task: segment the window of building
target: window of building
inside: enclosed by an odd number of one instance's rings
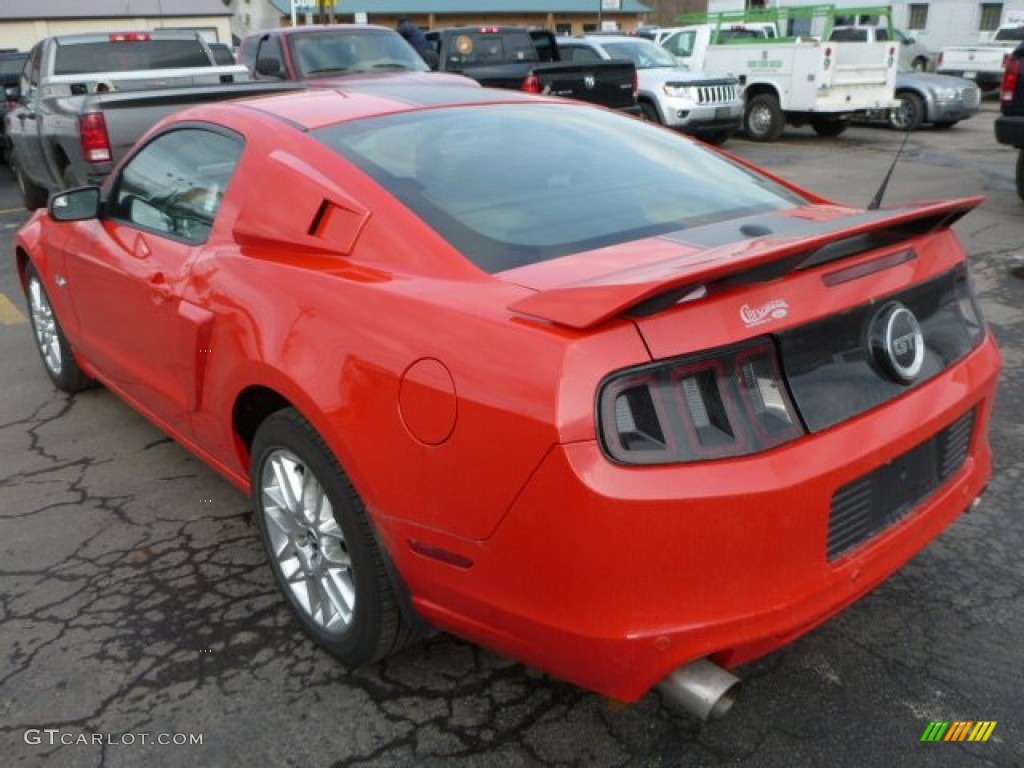
[[[925,30],[927,26],[929,4],[921,3],[919,4],[908,4],[908,11],[909,15],[908,22],[908,29],[913,30]]]
[[[979,31],[992,31],[997,29],[1000,23],[1003,11],[1003,3],[982,3],[980,6],[980,12]]]

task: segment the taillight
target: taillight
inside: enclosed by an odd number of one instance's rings
[[[943,58],[944,58],[943,54],[941,51],[937,54],[936,61],[936,69],[940,68],[943,62]]]
[[[1017,88],[1020,71],[1020,60],[1015,58],[1010,58],[1007,63],[1004,70],[1001,87],[1001,102],[1007,102],[1012,101]]]
[[[954,284],[955,290],[957,311],[964,322],[971,347],[975,348],[980,345],[986,334],[986,326],[982,311],[971,281],[965,269],[956,279]]]
[[[109,36],[109,42],[139,42],[150,41],[151,37],[150,33],[144,32],[123,32],[121,33],[111,33]]]
[[[760,338],[737,346],[652,364],[613,375],[603,384],[598,401],[599,426],[604,448],[612,459],[627,464],[657,464],[693,462],[757,453],[793,440],[806,433],[781,375],[775,346],[769,338]]]
[[[113,158],[104,118],[101,113],[88,113],[79,116],[79,125],[81,140],[84,156],[87,162],[108,162]]]
[[[521,90],[533,94],[542,94],[542,87],[539,79],[536,75],[530,74],[523,82],[521,86]]]

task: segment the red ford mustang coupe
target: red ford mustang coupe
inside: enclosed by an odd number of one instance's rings
[[[68,392],[99,381],[252,496],[266,553],[282,591],[306,633],[348,665],[359,665],[389,654],[426,627],[455,633],[613,698],[635,701],[655,686],[702,716],[724,711],[736,687],[729,669],[767,653],[825,621],[896,571],[974,502],[991,476],[987,431],[1000,365],[999,351],[980,313],[952,223],[980,202],[979,197],[873,211],[837,205],[664,129],[592,107],[502,91],[394,86],[351,92],[332,90],[197,107],[164,121],[146,136],[101,188],[81,188],[55,196],[17,236],[17,262],[43,364],[55,384]]]

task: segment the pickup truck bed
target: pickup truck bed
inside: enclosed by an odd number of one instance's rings
[[[606,107],[639,114],[636,98],[637,79],[634,63],[624,60],[571,63],[562,61],[555,36],[545,30],[529,30],[519,27],[459,27],[432,31],[426,37],[437,56],[439,70],[458,73],[472,78],[484,86],[518,90],[585,101]]]
[[[184,30],[155,30],[151,32],[89,33],[44,38],[31,49],[16,107],[7,115],[6,124],[11,150],[10,163],[27,208],[34,209],[44,206],[49,193],[71,186],[101,180],[126,151],[151,126],[167,114],[195,102],[252,95],[258,88],[235,85],[250,80],[244,66],[218,66],[207,44],[197,32]]]

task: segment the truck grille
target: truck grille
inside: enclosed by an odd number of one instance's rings
[[[697,87],[697,102],[702,105],[733,103],[737,98],[737,89],[735,85],[731,84],[718,84],[714,85],[703,85]]]
[[[833,560],[876,535],[907,515],[962,467],[967,457],[974,428],[975,414],[972,410],[933,437],[890,462],[840,488],[833,496],[830,516],[827,554],[829,560]]]

